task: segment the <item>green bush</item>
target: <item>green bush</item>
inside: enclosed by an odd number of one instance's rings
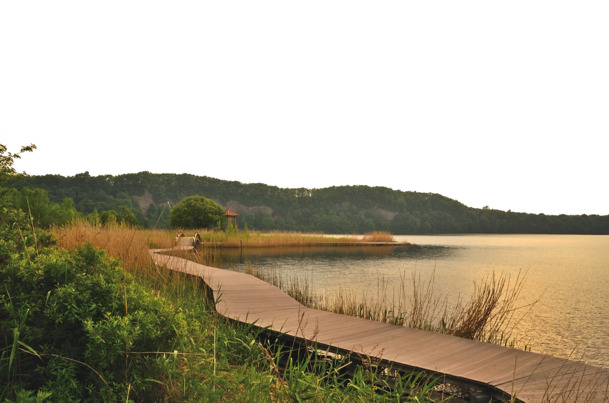
[[[157,400],[164,392],[166,374],[174,367],[177,356],[173,352],[184,347],[182,335],[187,333],[186,320],[175,306],[142,286],[120,267],[118,261],[107,257],[106,253],[86,244],[73,251],[54,248],[36,248],[33,234],[24,234],[0,239],[0,285],[0,347],[1,351],[0,378],[6,386],[0,390],[0,399],[13,399],[27,391],[51,393],[52,401],[125,401],[126,396],[139,401]],[[0,223],[1,234],[10,232],[10,220]]]
[[[194,229],[213,228],[220,225],[221,221],[224,216],[224,211],[220,205],[212,200],[201,196],[189,196],[175,205],[170,212],[170,223],[173,228]]]

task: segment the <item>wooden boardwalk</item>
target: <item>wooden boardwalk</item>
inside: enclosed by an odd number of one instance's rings
[[[205,266],[185,259],[160,254],[154,249],[151,253],[155,262],[170,269],[201,277],[213,292],[218,313],[230,319],[272,329],[298,339],[315,341],[319,349],[331,348],[343,353],[353,352],[379,359],[397,369],[414,369],[432,372],[446,379],[479,387],[500,401],[509,401],[511,395],[524,402],[609,402],[609,370],[577,362],[432,332],[425,331],[306,308],[281,290],[253,276],[247,274]]]

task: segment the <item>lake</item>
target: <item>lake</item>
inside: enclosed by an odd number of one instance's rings
[[[380,292],[394,294],[400,285],[412,281],[413,273],[425,281],[433,276],[434,292],[453,303],[457,298],[471,295],[475,283],[494,273],[510,275],[513,281],[519,274],[525,278],[521,298],[522,305],[539,300],[517,326],[514,334],[519,348],[525,345],[535,352],[580,360],[594,365],[609,366],[609,236],[561,235],[497,235],[395,236],[396,240],[412,243],[410,247],[336,248],[253,250],[226,256],[220,266],[240,271],[254,268],[262,272],[273,273],[288,281],[307,282],[318,298],[330,299],[340,291],[372,296]]]

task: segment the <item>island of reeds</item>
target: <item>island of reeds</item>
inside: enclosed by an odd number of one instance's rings
[[[397,242],[391,234],[386,232],[376,231],[360,236],[349,236],[345,235],[335,236],[329,236],[322,234],[309,234],[294,232],[260,232],[240,231],[228,229],[224,231],[214,231],[206,230],[194,231],[200,236],[202,244],[209,247],[232,248],[266,248],[299,247],[334,246],[338,247],[357,246],[405,246],[409,243]],[[188,235],[195,233],[192,230]]]

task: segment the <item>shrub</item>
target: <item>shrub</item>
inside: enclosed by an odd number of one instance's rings
[[[181,348],[179,334],[186,332],[186,321],[174,305],[144,288],[120,267],[117,260],[108,258],[105,252],[85,243],[74,251],[52,248],[43,248],[28,255],[3,241],[5,261],[0,265],[0,345],[2,356],[0,363],[0,379],[8,380],[7,385],[0,393],[0,398],[14,398],[20,390],[49,392],[53,401],[105,401],[124,400],[129,393],[138,400],[155,400],[163,393],[164,383],[158,379],[173,365],[171,352]]]
[[[224,216],[224,211],[221,206],[212,200],[201,196],[190,196],[181,201],[172,208],[170,212],[170,225],[174,228],[194,229],[211,228],[218,226]]]

